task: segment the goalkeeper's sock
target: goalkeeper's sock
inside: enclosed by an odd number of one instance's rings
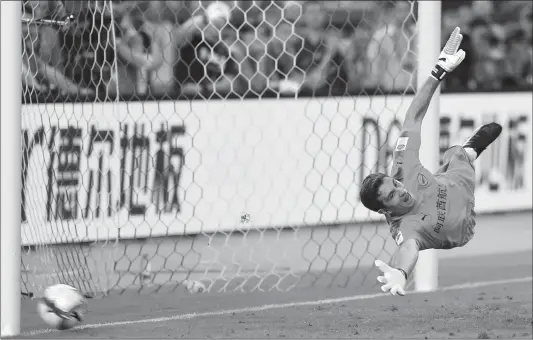
[[[500,134],[502,130],[501,125],[493,122],[482,126],[475,130],[472,136],[463,144],[463,148],[471,148],[477,153],[477,157],[493,142],[495,141]]]

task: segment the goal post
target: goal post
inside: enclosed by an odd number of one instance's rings
[[[21,92],[21,3],[17,1],[1,1],[0,6],[1,20],[1,101],[1,115],[0,119],[1,137],[1,208],[0,212],[1,220],[1,277],[2,281],[1,298],[1,336],[15,336],[20,333],[21,305],[21,208],[20,204],[21,192]]]
[[[417,88],[420,89],[430,73],[442,48],[441,43],[441,1],[418,1],[417,36],[417,55],[418,57]],[[439,145],[440,135],[440,86],[434,94],[423,122],[422,129],[424,137],[420,153],[421,162],[429,171],[434,172],[438,169],[440,158]],[[420,252],[415,272],[415,286],[417,291],[433,291],[437,289],[438,285],[438,254],[436,250],[425,250]]]

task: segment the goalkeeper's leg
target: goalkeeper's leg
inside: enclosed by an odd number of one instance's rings
[[[463,146],[466,150],[471,149],[475,152],[475,158],[470,162],[473,162],[490,144],[494,142],[501,133],[502,127],[498,124],[493,122],[488,124],[483,125],[474,131],[473,135],[465,142]],[[467,153],[474,154],[471,152],[467,151]],[[471,157],[469,154],[469,160]]]
[[[501,126],[496,123],[490,123],[482,126],[475,130],[474,132],[462,146],[455,146],[450,148],[444,155],[443,164],[438,172],[441,173],[446,173],[457,181],[463,183],[465,189],[469,189],[469,194],[473,195],[475,188],[475,171],[473,163],[479,156],[491,143],[495,141],[500,134],[502,130]]]

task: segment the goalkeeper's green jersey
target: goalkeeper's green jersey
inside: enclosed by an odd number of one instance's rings
[[[394,163],[392,176],[404,184],[404,186],[416,199],[415,207],[408,213],[399,217],[386,216],[390,227],[390,232],[398,245],[408,239],[414,239],[418,242],[420,249],[448,249],[465,245],[473,236],[475,224],[474,198],[475,180],[475,171],[463,148],[459,146],[449,148],[444,157],[444,163],[434,175],[421,164],[419,159],[420,139],[420,132],[412,131],[403,131],[398,139],[394,153]]]

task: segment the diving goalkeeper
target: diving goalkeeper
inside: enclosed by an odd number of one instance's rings
[[[419,150],[421,143],[421,125],[433,95],[446,74],[453,71],[465,58],[465,52],[459,49],[462,38],[459,28],[456,28],[445,45],[431,74],[415,96],[406,114],[401,133],[397,141],[393,155],[393,165],[391,176],[379,173],[371,174],[364,179],[360,191],[360,199],[366,208],[385,215],[392,236],[399,247],[393,256],[390,266],[379,260],[374,263],[383,274],[376,279],[382,284],[381,290],[404,296],[407,279],[412,272],[418,259],[419,251],[427,249],[449,249],[463,246],[471,240],[474,234],[475,218],[474,206],[475,172],[473,163],[479,156],[500,134],[502,130],[501,126],[495,123],[486,124],[476,129],[471,137],[462,145],[453,146],[445,152],[443,165],[433,175],[419,161]]]

